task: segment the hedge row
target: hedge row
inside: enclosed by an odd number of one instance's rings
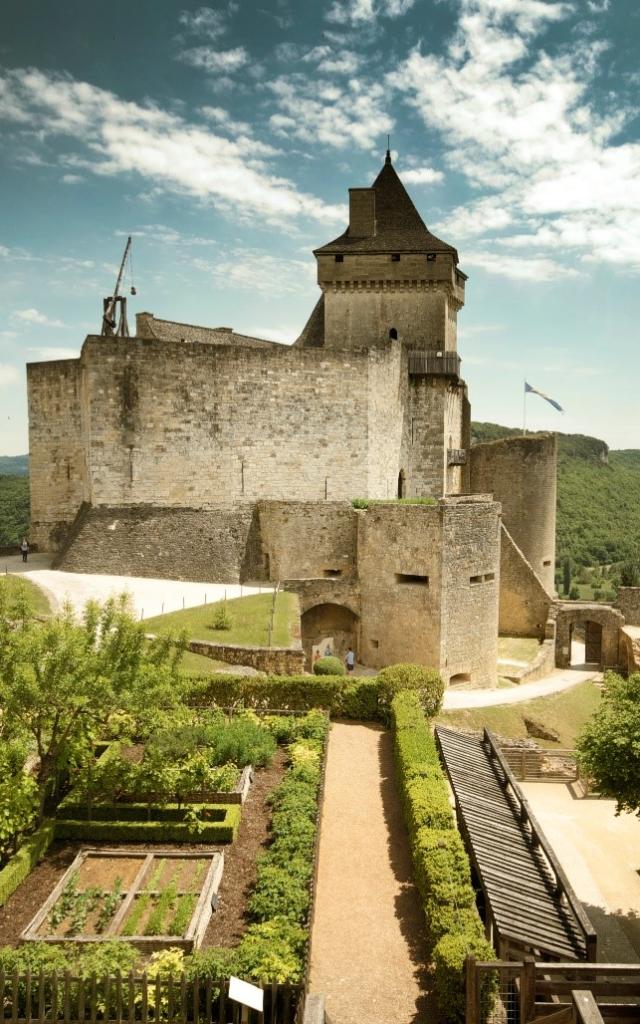
[[[94,822],[150,823],[170,822],[180,824],[184,823],[186,809],[185,804],[169,803],[162,805],[133,802],[129,803],[103,804],[97,802],[91,805],[84,803],[63,803],[59,811],[62,820]],[[189,811],[195,811],[202,822],[224,824],[228,804],[188,803]]]
[[[17,852],[0,872],[0,906],[2,906],[23,881],[27,878],[32,869],[42,857],[53,840],[55,832],[55,825],[53,821],[46,821],[36,832],[25,841]]]
[[[225,805],[215,809],[224,811],[224,817],[218,821],[210,821],[198,819],[196,823],[188,820],[180,822],[159,820],[143,821],[106,820],[108,821],[62,819],[55,822],[55,839],[76,840],[108,840],[122,842],[165,842],[232,843],[239,828],[241,816],[241,805]]]
[[[495,959],[493,948],[485,939],[483,926],[477,912],[468,858],[454,820],[448,794],[448,789],[429,722],[425,719],[420,694],[405,690],[394,697],[391,704],[395,759],[403,807],[409,833],[415,878],[422,900],[435,971],[435,986],[441,1019],[456,1024],[463,1022],[465,1015],[465,960],[470,953],[483,961]]]
[[[186,701],[195,706],[207,706],[230,707],[238,705],[259,709],[284,709],[298,711],[320,708],[330,711],[333,717],[360,720],[379,720],[382,716],[378,698],[378,685],[376,677],[312,676],[274,676],[250,677],[227,674],[218,674],[202,679],[188,680]]]

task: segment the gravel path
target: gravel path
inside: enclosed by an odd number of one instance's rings
[[[446,690],[443,701],[443,710],[450,710],[483,707],[518,703],[560,692],[587,680],[602,678],[598,671],[573,668],[562,670],[557,670],[548,676],[530,683],[524,683],[514,688],[504,688],[469,690]]]
[[[395,783],[390,734],[373,725],[337,723],[331,726],[321,829],[316,910],[311,947],[310,991],[325,993],[330,1024],[420,1024],[434,1017],[428,992],[426,938],[418,894],[413,883],[407,837]]]
[[[50,569],[51,556],[44,554],[31,554],[27,565],[23,564],[20,556],[5,556],[0,559],[0,571],[22,575],[45,590],[55,606],[59,607],[68,600],[77,612],[81,612],[88,599],[103,601],[109,597],[125,593],[129,594],[136,618],[147,618],[220,600],[226,596],[230,599],[272,589],[271,585],[265,583],[260,587],[235,584],[201,583],[108,575],[73,573]]]

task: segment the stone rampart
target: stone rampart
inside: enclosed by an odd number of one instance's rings
[[[501,535],[500,575],[499,631],[501,635],[519,637],[534,637],[540,640],[544,640],[546,624],[552,601],[541,581],[503,523]]]
[[[280,675],[299,675],[303,673],[305,668],[305,654],[300,647],[295,648],[244,646],[217,643],[195,640],[191,640],[188,645],[191,652],[216,660],[219,660],[231,665],[238,665],[249,666],[263,672]]]
[[[504,523],[514,541],[534,570],[551,598],[555,592],[556,472],[557,466],[557,440],[554,434],[519,436],[473,446],[470,451],[470,488],[472,493],[489,492],[501,503]]]

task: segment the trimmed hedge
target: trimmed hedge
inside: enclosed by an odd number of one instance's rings
[[[314,675],[331,676],[343,676],[347,673],[341,661],[338,657],[332,656],[325,656],[318,659],[313,665],[313,671]]]
[[[155,820],[149,821],[96,821],[63,819],[55,821],[55,838],[70,840],[110,840],[124,842],[169,842],[230,843],[235,839],[241,819],[241,809],[239,805],[225,805],[219,808],[226,813],[221,821],[200,821],[196,827],[189,822],[175,822]]]
[[[431,728],[424,715],[421,693],[406,688],[390,701],[398,779],[411,846],[414,874],[422,901],[435,971],[435,987],[441,1021],[462,1024],[465,1016],[465,959],[470,953],[483,960],[495,960],[494,950],[484,937],[484,929],[477,911],[468,858],[455,824],[446,781]]]
[[[251,677],[221,674],[203,679],[191,680],[185,698],[191,705],[228,707],[239,705],[261,709],[283,709],[301,711],[319,708],[329,710],[333,717],[374,721],[382,718],[378,703],[378,685],[376,677],[323,676],[283,676]]]
[[[66,820],[94,822],[109,822],[113,821],[125,823],[135,822],[142,823],[168,822],[183,824],[186,810],[195,811],[203,822],[224,824],[226,808],[230,805],[198,804],[188,803],[188,806],[169,803],[161,806],[154,804],[150,807],[145,803],[122,803],[114,804],[91,804],[64,803],[60,809],[60,820]]]
[[[55,825],[53,821],[46,821],[38,830],[23,843],[17,852],[0,872],[0,906],[3,906],[10,896],[27,877],[33,868],[42,857],[53,840],[55,833]]]
[[[423,711],[428,717],[434,717],[440,710],[445,688],[444,682],[440,674],[437,670],[410,663],[399,663],[383,669],[378,675],[379,695],[379,703],[385,710],[389,709],[392,701],[396,694],[405,690],[414,691],[419,694]]]

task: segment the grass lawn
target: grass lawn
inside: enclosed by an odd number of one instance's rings
[[[538,640],[534,638],[498,637],[498,659],[514,660],[518,661],[529,662],[533,661],[539,652],[541,646]]]
[[[149,632],[162,633],[170,632],[175,634],[183,630],[187,631],[189,638],[231,644],[266,646],[269,641],[268,625],[270,620],[273,595],[269,593],[252,595],[227,601],[227,609],[231,622],[231,628],[227,630],[216,630],[211,626],[216,610],[223,602],[213,603],[159,616],[145,620],[145,627]],[[299,607],[296,594],[281,591],[277,597],[273,631],[271,642],[273,646],[289,646],[298,627],[299,619]]]
[[[49,601],[44,591],[29,580],[17,575],[0,575],[0,588],[9,593],[13,597],[17,597],[20,593],[25,596],[33,613],[37,615],[50,615],[52,611]]]
[[[186,650],[180,663],[180,668],[184,675],[196,677],[211,675],[220,670],[229,672],[230,666],[226,663],[197,654]]]
[[[437,720],[438,724],[455,728],[480,730],[486,727],[503,737],[527,738],[524,716],[530,716],[555,729],[560,735],[559,746],[573,748],[577,736],[586,722],[597,709],[600,701],[600,689],[593,683],[588,681],[555,695],[512,705],[442,712]],[[557,744],[536,740],[539,745],[553,747]]]

